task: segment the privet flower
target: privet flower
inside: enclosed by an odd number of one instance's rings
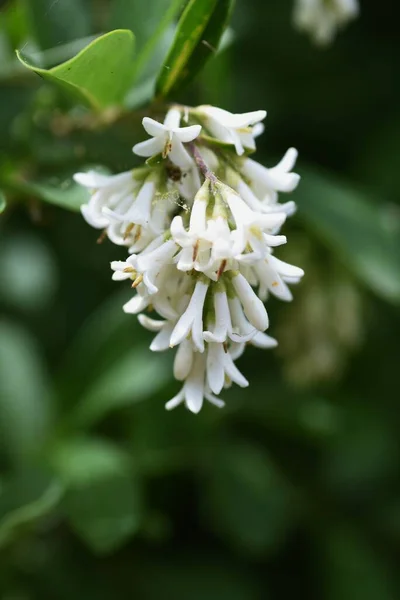
[[[326,45],[332,42],[336,34],[337,30],[343,27],[349,22],[357,17],[359,12],[359,7],[358,0],[295,0],[295,5],[293,15],[293,20],[296,27],[300,30],[308,33],[316,44],[322,45]]]
[[[167,410],[183,404],[194,413],[199,412],[205,400],[218,407],[225,405],[218,395],[233,383],[244,388],[250,384],[235,364],[248,343],[263,349],[276,347],[277,341],[266,333],[269,327],[269,317],[264,303],[271,294],[284,301],[293,299],[289,285],[297,283],[303,275],[303,270],[284,262],[275,256],[276,249],[287,241],[280,231],[288,216],[295,212],[293,201],[280,203],[278,194],[294,191],[300,177],[292,171],[297,155],[296,149],[289,149],[279,164],[271,168],[263,167],[247,155],[255,149],[255,138],[262,132],[265,110],[236,115],[208,105],[195,108],[173,107],[168,111],[162,124],[146,117],[142,122],[150,139],[135,145],[133,150],[140,156],[151,157],[157,154],[157,160],[149,160],[144,167],[120,175],[106,176],[95,173],[77,174],[74,178],[91,191],[91,197],[81,212],[90,225],[103,229],[112,242],[128,247],[127,260],[112,262],[113,280],[129,280],[135,293],[123,308],[126,313],[137,315],[142,326],[155,334],[149,349],[156,352],[175,349],[174,377],[183,384],[177,395],[166,403]]]

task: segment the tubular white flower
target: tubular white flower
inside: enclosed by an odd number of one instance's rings
[[[203,313],[205,298],[208,290],[209,284],[199,279],[196,284],[188,306],[186,310],[178,321],[171,335],[170,346],[173,347],[177,345],[190,335],[194,347],[200,352],[204,352],[203,327]]]
[[[263,131],[263,127],[260,122],[266,117],[266,111],[261,110],[240,114],[234,114],[222,109],[207,105],[199,106],[195,111],[205,117],[207,129],[220,141],[234,145],[238,155],[242,155],[246,148],[253,151],[256,148],[254,138]]]
[[[304,270],[284,262],[271,255],[265,259],[254,264],[253,268],[257,276],[259,287],[258,294],[261,300],[266,301],[269,292],[281,300],[288,301],[292,301],[292,294],[286,283],[297,283],[304,274]]]
[[[243,275],[239,273],[232,278],[231,281],[243,307],[244,313],[251,324],[260,331],[265,331],[269,325],[268,315],[264,305],[260,299],[259,299],[250,285]]]
[[[229,352],[224,349],[224,345],[220,343],[209,343],[207,349],[207,383],[212,392],[219,394],[224,386],[226,378],[227,378],[241,387],[247,387],[249,383],[240,372],[235,365]]]
[[[250,200],[251,196],[247,190],[252,191],[261,204],[260,210],[264,210],[269,211],[274,210],[284,212],[290,216],[295,210],[295,205],[292,201],[282,205],[278,204],[278,192],[282,192],[286,193],[291,192],[296,188],[300,180],[300,176],[298,174],[291,172],[294,167],[298,154],[296,148],[290,148],[278,164],[272,168],[266,168],[250,158],[245,158],[241,169],[243,174],[250,183],[248,187],[243,181],[238,190],[241,195],[246,196],[246,199],[251,207]]]
[[[102,212],[106,208],[114,210],[125,210],[129,208],[133,201],[135,188],[138,184],[134,177],[134,172],[130,171],[115,175],[108,176],[92,171],[85,173],[76,173],[73,177],[76,182],[91,191],[91,198],[87,204],[82,205],[81,210],[83,216],[89,225],[95,228],[102,229],[107,228],[111,220]]]
[[[194,353],[192,367],[180,392],[166,404],[165,409],[171,410],[183,402],[190,412],[197,414],[201,409],[205,399],[214,405],[220,408],[224,407],[224,402],[212,395],[205,383],[205,378],[206,362],[204,354]]]
[[[286,243],[286,236],[271,235],[275,231],[283,224],[286,219],[286,213],[272,213],[264,214],[258,213],[250,209],[237,193],[227,186],[222,186],[222,193],[230,209],[236,224],[236,230],[232,232],[232,237],[234,241],[233,252],[237,260],[242,261],[259,260],[268,254],[270,246],[276,246]],[[246,255],[242,254],[247,247],[250,247],[252,251]]]
[[[200,124],[187,127],[179,127],[181,119],[181,111],[175,108],[171,108],[168,112],[163,124],[158,122],[151,118],[145,117],[142,122],[143,126],[146,131],[152,138],[138,144],[133,147],[133,152],[140,156],[149,157],[161,153],[164,158],[168,156],[172,162],[184,169],[192,168],[193,162],[182,143],[187,143],[192,141],[200,134],[201,128]]]
[[[315,43],[321,45],[326,45],[332,42],[335,36],[336,31],[358,16],[359,10],[359,5],[358,0],[331,0],[328,2],[325,0],[296,0],[294,5],[293,18],[294,25],[301,31],[308,32]]]
[[[175,242],[180,245],[182,249],[177,257],[177,268],[182,271],[188,271],[194,268],[201,271],[201,259],[203,252],[209,250],[210,245],[205,238],[206,226],[206,212],[209,199],[209,181],[207,179],[196,195],[191,209],[189,227],[188,231],[184,228],[183,221],[181,216],[176,216],[171,223],[171,234]],[[208,263],[208,255],[206,258]]]

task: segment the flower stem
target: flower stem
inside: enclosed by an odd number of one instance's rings
[[[218,180],[215,174],[210,170],[208,166],[205,162],[198,148],[194,142],[190,142],[188,145],[195,161],[197,166],[205,178],[209,180],[212,184],[216,184]]]

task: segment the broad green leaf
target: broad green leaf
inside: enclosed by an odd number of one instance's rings
[[[67,492],[64,503],[64,511],[72,527],[76,532],[95,552],[104,553],[114,551],[139,530],[142,520],[142,495],[141,482],[128,473],[120,474],[116,473],[107,477],[76,486]]]
[[[30,459],[42,450],[42,444],[47,440],[51,418],[51,409],[45,369],[37,345],[28,332],[18,325],[5,321],[0,321],[0,444],[5,446],[11,461],[18,464]]]
[[[97,38],[72,59],[60,65],[47,70],[29,64],[19,51],[16,55],[24,65],[45,79],[71,94],[81,102],[99,111],[108,107],[117,106],[122,106],[124,98],[131,85],[134,66],[133,62],[135,39],[133,33],[128,30],[116,30]]]
[[[72,485],[77,486],[110,477],[116,474],[120,474],[124,473],[128,465],[128,457],[117,446],[106,440],[99,438],[82,436],[60,441],[52,448],[49,459],[54,470],[67,487]]]
[[[3,213],[6,207],[6,200],[3,192],[0,189],[0,214]]]
[[[303,174],[297,197],[299,209],[299,217],[303,217],[321,238],[323,242],[329,244],[337,253],[348,267],[376,293],[386,299],[396,303],[400,303],[400,220],[396,212],[391,213],[390,206],[384,203],[375,202],[367,195],[339,182],[332,177],[307,170]]]
[[[28,469],[17,473],[2,487],[0,495],[0,547],[10,542],[20,529],[28,526],[47,514],[60,502],[63,492],[61,483],[44,471],[36,469]]]
[[[42,182],[31,182],[14,179],[9,179],[6,184],[16,192],[28,197],[29,198],[35,198],[71,211],[79,211],[80,206],[88,201],[88,193],[86,189],[76,183],[70,178],[60,181],[50,180]]]
[[[190,0],[179,22],[174,41],[160,72],[156,86],[156,96],[165,97],[176,91],[180,87],[191,80],[205,64],[210,57],[217,51],[221,37],[228,23],[233,6],[233,0]]]
[[[87,2],[84,0],[57,0],[53,1],[45,0],[24,0],[25,5],[33,35],[39,46],[43,49],[48,49],[73,40],[77,38],[84,37],[91,33],[90,15]]]
[[[226,442],[218,449],[207,474],[208,481],[203,483],[206,494],[205,514],[210,518],[216,531],[240,548],[253,552],[272,551],[284,541],[287,531],[291,527],[297,503],[292,491],[262,448],[241,442],[230,443]]]
[[[393,587],[387,567],[379,551],[375,551],[372,545],[360,534],[346,525],[341,524],[334,527],[325,528],[324,533],[325,539],[318,546],[318,559],[323,560],[322,571],[325,575],[324,593],[320,596],[327,600],[353,600],[358,597],[367,600],[394,600],[397,596]]]

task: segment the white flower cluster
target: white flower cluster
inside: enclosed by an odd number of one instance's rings
[[[91,172],[74,176],[77,181],[91,190],[91,199],[81,210],[89,225],[105,230],[111,241],[128,247],[129,255],[126,261],[116,261],[111,264],[114,281],[130,280],[137,293],[124,307],[125,312],[137,314],[141,324],[156,334],[149,348],[154,352],[177,347],[174,364],[174,377],[183,383],[181,391],[165,405],[168,410],[183,402],[191,412],[199,413],[205,399],[219,407],[225,403],[216,396],[233,382],[244,388],[249,384],[234,363],[243,352],[247,343],[262,348],[273,348],[278,342],[266,334],[269,324],[264,302],[270,294],[288,302],[292,297],[288,284],[298,283],[304,271],[275,258],[274,248],[287,242],[279,232],[286,218],[296,210],[293,202],[278,204],[278,192],[291,192],[298,184],[299,176],[291,172],[297,156],[296,150],[290,148],[277,166],[268,169],[249,158],[248,153],[255,149],[255,136],[262,133],[265,110],[238,115],[210,106],[195,107],[170,108],[163,124],[149,118],[143,119],[143,126],[151,138],[134,146],[134,153],[149,158],[145,167],[109,177]],[[151,311],[156,311],[160,319],[151,318]]]
[[[309,33],[316,44],[323,45],[331,44],[336,34],[337,30],[343,27],[349,22],[357,17],[359,12],[359,7],[358,0],[295,0],[295,5],[293,15],[293,20],[296,27],[300,30]]]

